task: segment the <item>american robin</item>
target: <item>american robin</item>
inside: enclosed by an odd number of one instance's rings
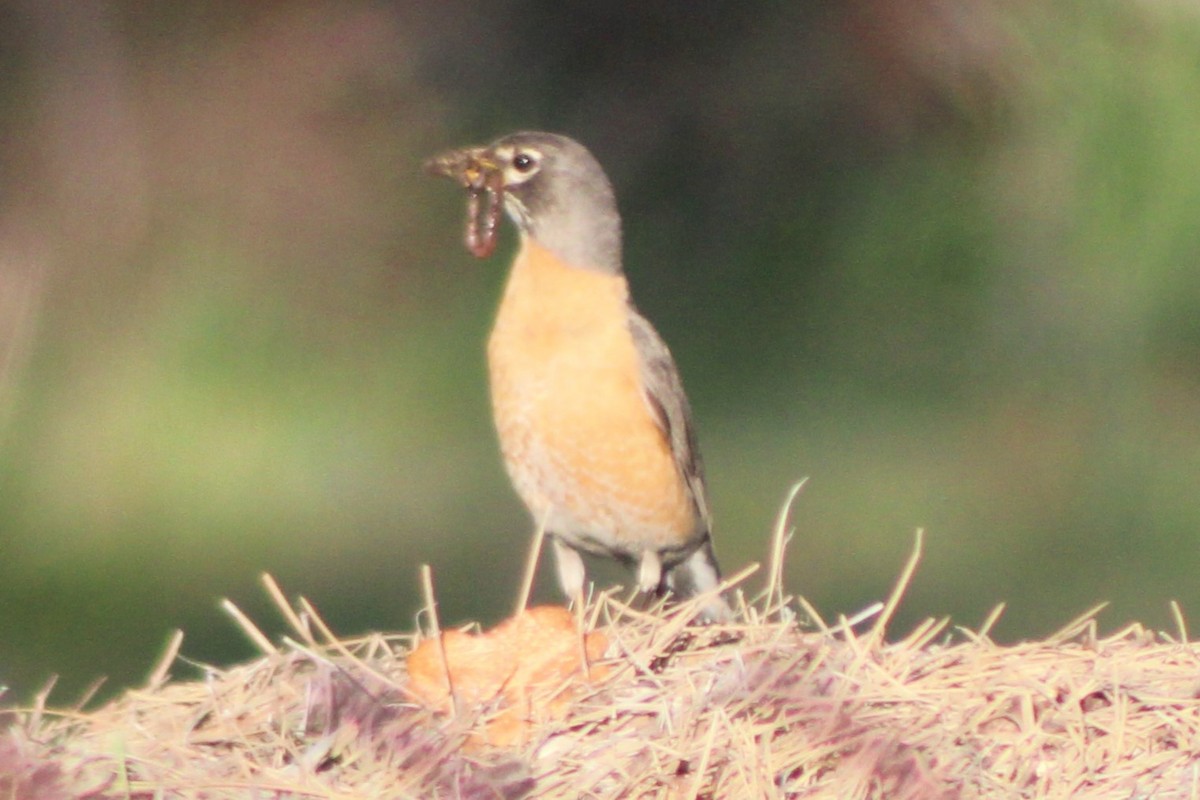
[[[466,243],[478,257],[491,254],[501,206],[519,229],[520,242],[487,346],[491,399],[504,462],[518,494],[552,540],[561,588],[570,600],[581,598],[586,573],[580,551],[610,556],[637,568],[640,590],[686,597],[715,588],[720,580],[711,540],[711,519],[702,464],[689,407],[674,360],[659,334],[632,304],[622,265],[621,222],[611,184],[593,154],[575,140],[551,133],[523,132],[506,136],[485,147],[455,150],[429,161],[428,170],[454,179],[471,192]],[[726,620],[732,615],[726,601],[715,593],[701,613],[709,620]]]

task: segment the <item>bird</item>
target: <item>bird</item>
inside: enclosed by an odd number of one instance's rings
[[[520,238],[486,347],[491,403],[503,461],[517,494],[553,544],[559,584],[568,601],[582,602],[586,572],[581,552],[611,557],[636,570],[639,591],[683,599],[706,593],[699,615],[702,622],[727,622],[733,615],[727,600],[717,591],[722,575],[713,550],[711,513],[705,475],[690,408],[675,361],[661,336],[633,304],[622,262],[622,223],[612,185],[598,161],[584,145],[561,134],[523,130],[500,138],[488,145],[451,150],[426,162],[428,172],[453,179],[469,192],[466,244],[476,256],[486,257],[494,251],[501,208],[515,225]]]

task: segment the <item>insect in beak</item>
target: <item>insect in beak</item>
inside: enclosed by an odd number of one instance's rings
[[[486,258],[494,252],[497,240],[497,230],[503,206],[503,171],[484,148],[470,148],[447,152],[426,161],[425,167],[428,172],[450,178],[468,191],[467,216],[464,239],[468,250],[477,258]]]

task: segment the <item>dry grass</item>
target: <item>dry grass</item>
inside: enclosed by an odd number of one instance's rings
[[[889,601],[854,619],[827,625],[806,607],[803,627],[777,581],[784,539],[778,530],[765,593],[750,603],[742,601],[739,623],[699,628],[688,623],[695,606],[637,611],[606,593],[589,604],[582,623],[602,634],[607,649],[584,676],[575,662],[520,689],[525,723],[501,746],[490,742],[488,725],[515,705],[513,679],[487,700],[456,687],[454,703],[437,704],[412,692],[406,661],[423,635],[373,635],[344,641],[332,635],[305,601],[290,605],[268,581],[294,634],[277,647],[243,617],[240,623],[265,652],[259,660],[229,669],[209,668],[204,681],[169,682],[165,675],[176,654],[169,651],[145,687],[93,712],[48,711],[43,706],[12,712],[0,741],[0,799],[55,800],[62,798],[295,798],[832,798],[1200,798],[1200,649],[1188,642],[1181,620],[1178,635],[1153,634],[1136,625],[1101,639],[1090,613],[1043,641],[1001,647],[981,632],[951,631],[945,621],[928,621],[899,641],[885,641],[886,626],[916,563],[920,545]],[[433,662],[456,670],[444,646]]]

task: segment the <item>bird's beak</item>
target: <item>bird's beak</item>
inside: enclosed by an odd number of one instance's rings
[[[425,170],[432,174],[447,177],[458,183],[464,188],[477,191],[487,188],[501,168],[485,147],[460,149],[447,152],[434,157],[425,162]]]
[[[425,169],[432,174],[448,177],[468,191],[467,221],[464,239],[468,250],[478,258],[485,258],[491,255],[495,248],[497,240],[497,228],[503,209],[503,168],[488,148],[464,148],[443,153],[425,162]]]

